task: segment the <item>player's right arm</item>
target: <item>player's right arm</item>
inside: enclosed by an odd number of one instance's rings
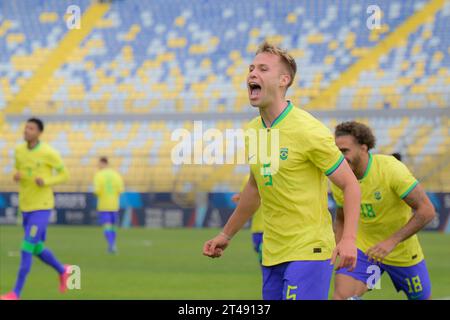
[[[427,225],[435,217],[435,210],[424,190],[416,179],[405,165],[399,161],[392,159],[387,167],[389,183],[392,190],[398,196],[400,200],[404,201],[413,209],[414,213],[406,225],[386,239],[378,243],[374,246],[368,249],[366,253],[370,259],[381,261],[400,243],[415,234]]]
[[[53,186],[57,184],[63,183],[69,180],[69,172],[64,164],[60,155],[56,150],[52,150],[48,158],[49,164],[56,173],[44,178],[42,177],[36,177],[36,183],[41,186]]]
[[[413,209],[414,213],[406,225],[392,235],[392,236],[385,240],[368,249],[367,254],[369,258],[375,261],[382,261],[400,243],[409,238],[418,232],[431,222],[435,216],[435,211],[432,204],[421,185],[417,183],[409,193],[409,194],[402,199]]]
[[[240,200],[235,210],[229,219],[221,233],[214,238],[205,242],[203,249],[203,254],[212,258],[220,257],[234,235],[240,230],[256,211],[260,205],[260,198],[257,185],[253,175],[251,173],[249,179],[241,194]]]

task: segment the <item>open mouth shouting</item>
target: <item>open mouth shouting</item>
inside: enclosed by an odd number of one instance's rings
[[[248,88],[249,96],[250,100],[255,100],[259,98],[261,94],[261,85],[253,81],[249,81],[251,82],[248,82]]]

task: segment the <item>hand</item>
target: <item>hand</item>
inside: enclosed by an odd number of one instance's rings
[[[348,271],[353,271],[356,266],[357,258],[357,250],[354,239],[342,238],[334,249],[331,260],[331,264],[335,264],[337,256],[339,256],[340,260],[336,270],[343,268],[348,268]]]
[[[19,182],[21,178],[21,176],[20,172],[16,172],[14,176],[13,177],[13,178],[15,182]]]
[[[398,243],[395,240],[391,239],[387,239],[368,249],[367,254],[369,261],[378,262],[382,262],[385,257],[395,248]]]
[[[233,195],[231,199],[233,202],[237,204],[239,202],[240,198],[240,193],[237,193],[233,194]]]
[[[222,256],[223,252],[226,248],[228,245],[230,240],[224,235],[223,234],[219,234],[214,238],[205,242],[203,249],[203,255],[213,258],[217,258]]]
[[[42,178],[38,177],[35,179],[35,183],[39,186],[41,187],[44,186],[44,180]]]

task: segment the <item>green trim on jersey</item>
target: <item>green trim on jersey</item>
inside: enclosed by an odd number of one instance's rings
[[[417,181],[416,181],[399,197],[402,199],[403,199],[417,186],[419,182]]]
[[[27,145],[27,149],[30,151],[36,151],[40,148],[41,144],[40,140],[33,148],[29,149]]]
[[[292,103],[289,101],[288,100],[288,104],[282,112],[283,113],[280,113],[273,122],[271,126],[271,128],[282,121],[292,109],[293,107]],[[267,127],[264,121],[261,116],[262,123],[264,127],[264,128],[268,128]]]
[[[368,164],[365,171],[363,176],[360,180],[364,179],[368,174],[372,165],[373,159],[372,155],[369,151],[369,159]]]
[[[342,163],[344,161],[344,157],[341,153],[341,155],[336,163],[324,173],[326,174],[324,175],[328,176],[332,174]]]

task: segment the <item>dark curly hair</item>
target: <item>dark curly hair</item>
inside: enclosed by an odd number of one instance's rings
[[[365,124],[354,121],[348,121],[339,124],[335,130],[335,137],[344,136],[349,135],[354,137],[357,142],[361,145],[366,145],[369,150],[374,148],[376,144],[376,139],[372,132],[372,130],[367,126]]]

